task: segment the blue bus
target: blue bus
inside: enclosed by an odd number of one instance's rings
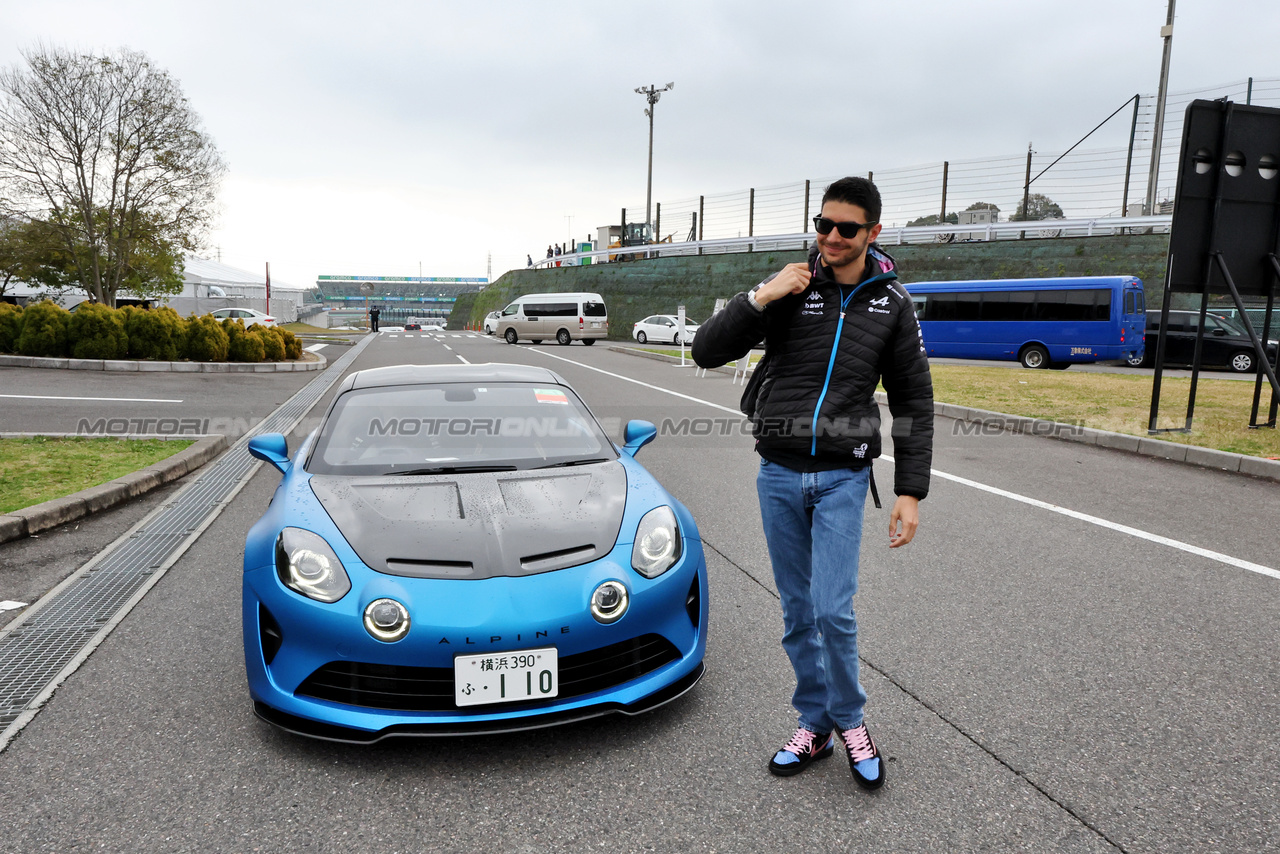
[[[1063,369],[1072,364],[1120,359],[1136,366],[1144,354],[1145,308],[1143,283],[1133,276],[925,282],[907,284],[919,321],[928,356],[1019,361],[1025,367]]]

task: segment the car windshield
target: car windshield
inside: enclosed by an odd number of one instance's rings
[[[325,422],[306,469],[315,474],[365,475],[457,473],[461,471],[530,469],[556,465],[616,459],[614,448],[585,406],[569,388],[553,384],[505,383],[452,383],[407,385],[351,390],[340,397]]]
[[[1241,322],[1233,318],[1225,316],[1211,316],[1217,320],[1218,324],[1226,330],[1232,335],[1244,338],[1248,338],[1248,334]]]

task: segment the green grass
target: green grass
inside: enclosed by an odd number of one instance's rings
[[[160,461],[190,446],[193,441],[183,440],[94,438],[80,437],[31,437],[0,439],[0,513],[8,512],[74,493],[86,488],[107,482]]]
[[[291,322],[293,323],[280,324],[280,328],[288,330],[297,335],[330,334],[331,330],[327,328],[318,327],[300,322]]]
[[[1079,424],[1086,427],[1147,437],[1153,377],[1144,375],[932,365],[935,400],[1002,413]],[[1250,430],[1248,426],[1254,383],[1244,381],[1199,379],[1191,434],[1163,433],[1154,438],[1242,454],[1272,458],[1280,457],[1280,436],[1275,429]],[[1190,379],[1164,377],[1157,425],[1160,429],[1184,426]],[[1271,388],[1264,383],[1260,419],[1265,421]]]

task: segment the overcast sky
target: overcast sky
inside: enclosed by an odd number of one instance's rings
[[[0,0],[0,65],[13,66],[37,43],[88,50],[136,48],[174,75],[230,165],[206,255],[254,272],[270,260],[274,279],[307,286],[320,274],[419,275],[483,276],[491,252],[494,276],[557,243],[617,221],[621,206],[644,206],[648,126],[638,85],[677,83],[656,107],[654,198],[676,200],[841,174],[1024,152],[1029,140],[1040,150],[1064,150],[1132,95],[1157,89],[1167,0],[912,0],[811,4],[760,2],[425,2],[165,2]],[[1170,90],[1197,89],[1246,78],[1280,78],[1278,0],[1178,0]],[[1095,144],[1124,146],[1129,128],[1117,120]]]

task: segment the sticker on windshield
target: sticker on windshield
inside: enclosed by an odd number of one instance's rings
[[[535,398],[538,403],[568,404],[568,400],[565,393],[557,390],[535,389]]]

